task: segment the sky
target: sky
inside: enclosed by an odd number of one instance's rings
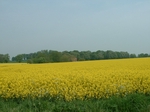
[[[150,54],[150,0],[87,0],[0,0],[0,54],[4,54],[8,53],[12,57],[18,55],[16,54],[31,53],[36,52],[42,50],[73,51],[71,50],[86,51],[88,50],[93,51],[101,50],[124,51],[137,54],[142,53],[146,53]]]

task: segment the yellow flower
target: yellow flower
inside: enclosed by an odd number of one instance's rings
[[[73,62],[69,63],[65,63],[33,64],[0,64],[0,96],[6,98],[20,98],[24,99],[28,97],[36,98],[37,97],[54,97],[59,99],[63,98],[68,101],[75,99],[80,99],[82,100],[92,98],[108,98],[113,95],[120,95],[124,96],[129,93],[138,92],[146,94],[150,94],[150,58],[138,58],[134,59],[110,60],[95,61]]]

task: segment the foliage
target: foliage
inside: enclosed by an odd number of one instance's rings
[[[139,55],[137,57],[136,54],[130,54],[127,52],[119,51],[121,52],[108,50],[106,51],[99,50],[95,52],[87,51],[80,51],[76,50],[72,51],[62,51],[62,52],[51,50],[42,50],[34,53],[24,54],[18,54],[17,56],[13,57],[12,58],[12,62],[19,62],[33,63],[45,63],[62,62],[66,62],[79,61],[96,60],[114,59],[134,58],[139,57],[150,57],[150,55],[146,53],[137,54]],[[0,63],[6,63],[10,62],[9,55],[10,54],[0,54]]]
[[[143,53],[139,54],[138,53],[138,57],[149,57],[149,56],[146,52],[145,54]]]
[[[9,54],[0,54],[0,63],[8,63],[9,61],[9,57],[10,59]]]
[[[134,54],[130,54],[130,58],[136,58],[136,55]]]
[[[20,63],[20,61],[21,63],[23,59],[23,55],[21,54],[20,54],[16,56],[15,59],[16,61]]]
[[[40,51],[39,51],[35,53],[26,54],[18,55],[14,57],[12,57],[13,62],[14,61],[21,62],[23,60],[27,62],[28,63],[41,63],[58,62],[65,62],[78,61],[95,60],[110,59],[114,59],[131,58],[135,58],[136,56],[135,54],[131,54],[131,55],[127,52],[122,52],[124,51],[118,52],[109,50],[105,51],[103,51],[99,50],[95,52],[87,51],[80,51],[80,52],[76,50],[72,51],[66,51],[60,52],[51,50],[47,51],[49,50],[42,50]]]
[[[65,100],[50,99],[46,98],[32,99],[28,98],[23,100],[21,99],[8,99],[6,100],[1,98],[0,101],[0,111],[5,112],[149,112],[150,110],[150,106],[149,108],[150,102],[150,96],[146,96],[148,95],[133,93],[135,94],[130,94],[124,97],[113,96],[108,99],[98,99],[80,100],[74,100],[69,102],[63,101]]]

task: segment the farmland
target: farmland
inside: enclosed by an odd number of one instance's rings
[[[108,99],[114,96],[123,97],[127,96],[129,94],[137,93],[146,95],[150,95],[150,58],[136,58],[134,59],[129,59],[111,60],[91,61],[60,63],[35,64],[22,64],[24,63],[16,64],[0,64],[0,94],[1,98],[6,99],[18,99],[23,100],[29,98],[33,99],[42,98],[61,100],[69,102],[76,100],[80,100],[82,101],[92,99]]]

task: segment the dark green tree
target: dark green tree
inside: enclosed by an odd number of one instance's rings
[[[107,50],[105,54],[105,58],[108,59],[117,59],[118,57],[117,53],[113,51],[109,50]]]
[[[61,53],[57,51],[51,51],[50,55],[52,63],[53,62],[60,62],[61,60]]]
[[[130,58],[136,58],[136,54],[130,54]]]
[[[10,58],[9,54],[0,54],[0,63],[7,63],[11,60],[9,60]]]
[[[66,53],[62,54],[62,56],[60,57],[60,61],[63,62],[70,62],[71,61],[71,57],[70,54]]]
[[[139,56],[137,57],[148,57],[150,56],[146,53],[142,53],[137,55]]]
[[[23,54],[20,54],[15,57],[16,61],[20,63],[21,61],[22,63],[23,58]]]
[[[96,51],[98,59],[104,59],[105,57],[105,52],[100,50],[99,50],[97,51]]]

